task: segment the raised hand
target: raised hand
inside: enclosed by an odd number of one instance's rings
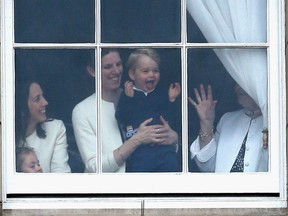
[[[130,81],[126,81],[124,85],[125,89],[125,94],[129,97],[133,97],[134,96],[133,83]]]
[[[174,102],[179,95],[181,91],[181,87],[179,83],[175,82],[175,83],[170,84],[168,92],[169,100],[170,102]]]
[[[207,95],[203,85],[201,83],[200,88],[200,95],[196,88],[194,89],[194,93],[196,97],[197,103],[191,98],[189,96],[189,101],[195,108],[199,117],[200,121],[201,130],[203,131],[207,131],[212,130],[215,117],[215,108],[217,101],[213,100],[212,87],[208,84],[207,91]]]

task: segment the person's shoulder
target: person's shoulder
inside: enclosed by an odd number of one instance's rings
[[[43,123],[43,127],[47,130],[51,129],[55,130],[55,129],[63,127],[64,125],[63,121],[59,119],[49,119]]]
[[[77,104],[73,109],[73,113],[81,110],[86,110],[94,107],[94,108],[96,107],[92,105],[95,104],[96,96],[94,92],[93,94],[89,96]]]
[[[44,124],[51,125],[58,125],[63,124],[63,121],[59,119],[51,118],[47,119],[44,123]]]

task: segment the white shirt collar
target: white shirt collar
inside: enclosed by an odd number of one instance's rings
[[[133,89],[137,91],[143,92],[145,95],[146,96],[150,93],[154,91],[155,89],[155,88],[152,90],[148,92],[143,91],[143,90],[138,88],[134,86],[133,85]]]

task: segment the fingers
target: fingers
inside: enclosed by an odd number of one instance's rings
[[[168,125],[168,123],[161,114],[160,119],[161,123],[164,125]]]
[[[194,88],[194,93],[196,98],[199,104],[200,100],[201,102],[201,97],[200,96],[197,88]]]
[[[197,104],[191,97],[188,97],[189,102],[194,106],[198,105]]]
[[[208,85],[207,88],[207,95],[203,84],[201,84],[200,87],[200,94],[197,88],[194,88],[194,93],[198,103],[202,101],[209,100],[209,101],[213,101],[213,96],[212,89],[211,85]],[[190,99],[188,98],[190,102],[192,105],[196,105],[196,102],[194,101],[190,98]]]
[[[131,81],[126,81],[124,85],[125,87],[129,87],[132,83]]]
[[[147,126],[153,119],[154,118],[150,118],[146,120],[139,126],[142,127],[140,126],[144,127],[142,126]]]
[[[212,89],[211,85],[208,85],[207,90],[207,99],[213,101],[213,96]]]
[[[200,88],[201,98],[202,100],[206,100],[206,93],[203,85],[201,83]]]

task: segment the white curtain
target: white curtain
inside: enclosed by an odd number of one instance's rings
[[[257,43],[266,42],[267,29],[266,20],[266,0],[187,0],[187,10],[196,23],[206,39],[210,43]],[[264,127],[267,127],[267,54],[266,49],[213,49],[226,69],[235,80],[255,101],[258,104],[262,111],[264,119]]]

